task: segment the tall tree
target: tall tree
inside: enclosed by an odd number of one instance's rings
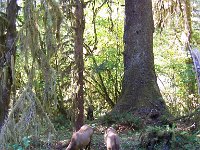
[[[124,38],[124,76],[121,96],[114,110],[121,111],[127,111],[125,110],[143,112],[149,114],[152,110],[156,110],[160,114],[164,113],[166,109],[166,106],[163,99],[157,84],[154,66],[153,43],[153,37],[154,27],[152,11],[152,0],[125,0],[125,15]]]
[[[75,127],[78,131],[83,124],[84,120],[84,108],[83,89],[83,83],[84,85],[83,78],[84,63],[83,58],[83,35],[85,26],[84,13],[84,0],[76,0],[75,17],[75,47],[74,45],[75,53],[75,74],[76,86],[75,84],[76,90],[75,97],[75,101],[77,108],[77,114],[75,122]]]
[[[3,69],[3,74],[0,78],[0,82],[2,87],[1,89],[0,102],[0,128],[8,114],[9,107],[10,101],[11,88],[13,83],[14,71],[14,65],[16,49],[15,43],[16,39],[16,18],[18,9],[16,0],[8,0],[7,12],[7,19],[8,23],[7,26],[7,30],[5,42],[5,51],[2,57],[4,57],[5,60],[6,61],[1,63],[5,63]]]

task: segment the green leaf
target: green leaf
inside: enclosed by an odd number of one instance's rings
[[[23,139],[22,139],[24,147],[27,148],[29,145],[30,147],[30,141],[28,137],[23,137]]]

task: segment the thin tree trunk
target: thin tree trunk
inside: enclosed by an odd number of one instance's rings
[[[187,38],[185,42],[185,47],[188,52],[190,51],[189,49],[189,45],[191,41],[192,33],[192,29],[191,14],[191,9],[190,0],[183,0],[183,9],[184,23],[185,33]],[[188,86],[188,90],[189,94],[194,94],[195,92],[195,83],[193,82],[192,81],[196,81],[195,80],[193,75],[192,77],[190,73],[188,73],[188,80],[192,80],[190,81],[192,82],[189,82],[187,88]],[[186,63],[188,67],[192,67],[190,66],[193,65],[192,60],[191,60],[187,62]],[[189,58],[191,59],[193,58]]]
[[[3,84],[2,89],[2,97],[0,107],[1,114],[0,115],[0,127],[2,127],[4,121],[8,114],[9,106],[10,103],[11,87],[13,83],[13,71],[14,71],[12,67],[14,67],[14,63],[16,51],[16,46],[15,42],[16,38],[16,18],[18,9],[17,6],[17,0],[11,0],[8,2],[7,13],[7,18],[8,22],[6,38],[6,47],[5,58],[6,64],[4,67],[3,76],[1,79],[1,83]]]
[[[0,128],[1,128],[3,120],[4,120],[3,113],[4,108],[3,105],[3,101],[2,97],[3,91],[3,69],[5,61],[4,54],[5,56],[6,46],[6,37],[5,32],[7,25],[6,21],[1,19],[0,22]],[[5,12],[3,16],[3,12],[2,15],[5,19],[6,17],[6,15]]]
[[[83,124],[84,120],[84,107],[83,88],[83,83],[84,85],[83,78],[84,65],[83,56],[83,35],[85,26],[84,13],[83,4],[84,4],[83,0],[76,0],[75,17],[76,18],[75,23],[75,63],[76,79],[77,77],[76,82],[77,82],[76,86],[77,90],[76,91],[75,98],[77,109],[77,114],[75,122],[75,127],[78,131]]]
[[[191,14],[191,9],[190,0],[183,0],[183,11],[184,21],[185,25],[184,25],[187,38],[187,42],[189,42],[190,44],[191,39],[192,29]]]

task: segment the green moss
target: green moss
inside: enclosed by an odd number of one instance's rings
[[[111,113],[106,115],[101,119],[101,121],[102,123],[107,125],[110,126],[108,125],[119,124],[123,124],[134,128],[135,129],[140,129],[142,127],[142,123],[140,118],[136,116],[135,116],[131,113],[117,113],[113,114],[115,113]]]

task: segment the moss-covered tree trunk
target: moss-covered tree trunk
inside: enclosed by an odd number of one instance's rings
[[[0,129],[4,121],[8,114],[9,107],[10,101],[11,87],[13,83],[13,78],[14,72],[13,74],[14,68],[14,62],[16,50],[15,44],[16,38],[16,25],[17,7],[17,1],[15,0],[10,0],[9,2],[8,0],[7,15],[7,22],[8,20],[7,31],[6,35],[5,46],[6,46],[5,51],[2,57],[4,57],[5,60],[2,73],[0,77],[0,82],[2,87],[0,89],[1,89],[0,96]]]
[[[166,111],[166,106],[162,97],[157,83],[154,66],[153,43],[153,37],[154,27],[152,11],[152,0],[125,0],[125,15],[124,38],[124,76],[121,96],[114,110],[121,111],[119,112],[128,111],[137,111],[141,112],[142,111],[148,114],[153,110],[155,110],[162,113]]]
[[[191,12],[191,7],[190,0],[184,0],[182,1],[183,9],[183,13],[184,27],[184,31],[186,35],[185,44],[184,42],[186,50],[189,52],[190,50],[189,51],[189,46],[191,41],[192,33],[192,29]],[[191,69],[193,65],[192,59],[191,56],[187,62],[186,60],[186,64],[188,68],[187,75],[187,77],[189,81],[187,84],[188,92],[189,95],[194,94],[195,94],[195,80],[194,76],[190,75],[193,73],[193,70]],[[189,108],[191,108],[190,105]]]
[[[75,127],[78,131],[83,124],[84,120],[84,107],[83,88],[83,83],[84,85],[83,78],[84,65],[83,56],[83,35],[85,26],[84,13],[84,8],[83,10],[84,4],[84,0],[76,0],[75,17],[76,18],[75,23],[75,63],[76,83],[76,87],[77,89],[75,94],[75,98],[77,109],[77,114],[75,122]]]
[[[5,33],[6,24],[5,20],[3,23],[3,20],[0,20],[1,21],[0,24],[1,31],[0,32],[0,130],[1,128],[1,127],[4,121],[4,108],[3,93],[3,82],[4,84],[3,79],[4,79],[3,70],[5,62],[4,55],[4,54],[6,50],[6,45],[5,47],[6,43],[5,45],[6,41],[6,37],[4,31]]]

